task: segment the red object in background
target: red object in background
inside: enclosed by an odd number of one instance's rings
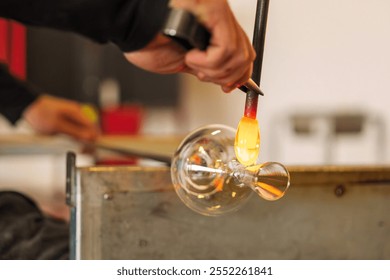
[[[101,123],[102,133],[108,135],[133,135],[138,134],[140,129],[143,115],[143,110],[141,106],[133,105],[122,105],[114,108],[103,109],[101,113]]]
[[[8,65],[10,73],[20,79],[25,80],[26,78],[26,28],[22,25],[18,23],[4,19],[0,19],[0,59],[1,63],[9,64]]]
[[[120,136],[131,135],[135,135],[139,133],[141,127],[143,115],[143,107],[136,105],[122,105],[117,107],[102,109],[100,117],[102,133],[105,135],[116,135]],[[122,156],[116,157],[108,157],[102,158],[97,161],[97,165],[133,165],[137,164],[138,157]]]
[[[11,22],[11,50],[9,64],[9,68],[11,73],[20,79],[26,80],[26,28],[22,25],[18,23]]]
[[[3,63],[8,64],[8,36],[8,21],[4,20],[5,19],[0,19],[0,62]]]

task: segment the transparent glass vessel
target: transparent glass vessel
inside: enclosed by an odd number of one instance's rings
[[[224,125],[208,125],[194,131],[184,139],[178,148],[172,160],[171,171],[172,181],[178,196],[189,208],[203,215],[216,216],[236,211],[245,204],[254,192],[266,200],[277,200],[284,195],[289,186],[290,178],[288,171],[282,164],[271,162],[245,167],[236,160],[234,149],[235,129]]]

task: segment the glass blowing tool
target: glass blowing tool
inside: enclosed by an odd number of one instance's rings
[[[246,166],[252,165],[256,163],[260,149],[260,131],[258,122],[256,118],[257,117],[258,99],[259,94],[254,91],[249,90],[247,93],[245,102],[244,115],[239,122],[236,134],[235,143],[235,150],[236,156],[239,162]],[[263,55],[264,51],[266,27],[269,3],[269,0],[258,0],[257,3],[253,40],[253,46],[256,51],[257,56],[254,62],[252,77],[252,79],[256,84],[260,84]]]

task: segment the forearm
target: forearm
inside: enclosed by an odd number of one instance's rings
[[[161,28],[168,10],[168,0],[54,0],[2,0],[0,3],[0,17],[13,19],[29,25],[42,26],[75,32],[101,43],[112,42],[118,45],[122,51],[130,51],[139,49],[143,47],[154,38]]]

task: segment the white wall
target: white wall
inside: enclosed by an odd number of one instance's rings
[[[275,119],[291,112],[318,111],[324,112],[350,110],[360,110],[384,119],[386,130],[390,130],[390,113],[388,109],[390,101],[390,1],[384,0],[272,0],[270,6],[261,87],[267,96],[260,98],[258,114],[262,137],[260,161],[273,160],[281,160],[287,163],[300,163],[304,162],[323,163],[321,158],[315,157],[313,153],[294,148],[293,142],[288,140],[286,135],[276,133]],[[241,92],[235,91],[229,95],[224,94],[216,86],[202,84],[195,79],[187,76],[184,79],[181,111],[184,129],[190,130],[202,125],[212,123],[224,123],[235,127],[243,113],[245,97]],[[252,37],[256,0],[231,0],[230,2],[237,17],[244,27],[249,37]],[[357,150],[350,151],[344,160],[354,163],[364,163],[376,161],[372,156],[376,143],[374,139],[372,143],[357,146]],[[289,152],[275,159],[270,151],[275,135],[279,137],[278,141],[288,146]],[[389,148],[385,153],[386,162],[390,161]],[[316,144],[318,149],[322,149],[321,140]]]

